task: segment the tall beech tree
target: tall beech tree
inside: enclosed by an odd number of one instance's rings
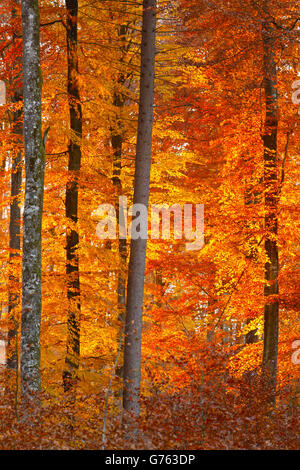
[[[122,158],[123,146],[125,138],[124,133],[124,124],[122,121],[122,116],[126,103],[126,97],[123,89],[129,88],[130,79],[129,78],[131,73],[125,70],[120,70],[118,75],[113,93],[113,105],[115,112],[113,125],[111,128],[111,142],[113,153],[113,175],[112,180],[116,190],[116,216],[119,224],[122,228],[124,215],[119,211],[119,197],[123,195],[122,178]],[[117,290],[118,300],[118,320],[120,324],[120,334],[122,337],[118,338],[118,343],[121,343],[122,354],[119,365],[117,369],[117,375],[122,376],[123,372],[123,335],[126,305],[126,278],[127,242],[125,234],[118,239],[119,266]],[[132,35],[130,28],[130,23],[125,24],[125,20],[120,25],[117,32],[120,43],[120,50],[121,54],[120,61],[120,65],[124,67],[130,48],[130,33]],[[123,14],[125,17],[126,9],[126,2],[124,2]]]
[[[20,202],[22,175],[22,166],[21,168],[22,156],[21,146],[23,143],[23,132],[22,109],[17,107],[11,114],[11,123],[12,131],[15,137],[16,151],[12,158],[11,177],[11,197],[10,208],[9,231],[9,259],[12,270],[9,277],[8,308],[8,314],[10,322],[8,331],[7,358],[7,367],[17,372],[18,368],[18,343],[17,339],[18,331],[18,321],[16,311],[19,301],[19,285],[18,268],[15,270],[20,254],[21,243],[20,238],[20,221],[21,217]],[[21,64],[21,54],[14,67],[15,72],[10,84],[11,92],[11,102],[16,105],[23,101],[23,90]],[[13,32],[13,48],[18,49],[18,41],[17,36],[20,35],[20,31]],[[14,21],[18,20],[18,13],[14,7],[11,12],[11,17]],[[15,22],[19,25],[19,21]],[[17,2],[18,6],[21,3]]]
[[[266,375],[266,379],[270,381],[271,386],[270,397],[271,402],[275,400],[276,390],[277,361],[278,349],[278,315],[279,311],[278,294],[278,274],[279,270],[277,237],[278,229],[278,203],[279,189],[277,155],[278,110],[278,94],[277,73],[275,59],[275,39],[274,28],[269,21],[264,21],[262,25],[263,58],[264,70],[264,84],[266,108],[265,121],[265,128],[263,137],[264,149],[264,180],[265,202],[265,253],[266,257],[265,268],[265,284],[264,293],[265,297],[264,316],[264,338],[263,367]]]
[[[116,119],[116,129],[112,129],[111,136],[111,143],[113,151],[113,183],[116,189],[116,207],[117,209],[116,214],[119,225],[120,223],[120,214],[122,218],[124,216],[119,213],[119,197],[122,196],[122,182],[121,178],[122,162],[122,155],[123,135],[119,116],[117,114]],[[125,237],[119,237],[118,244],[119,260],[120,266],[119,266],[117,290],[118,300],[118,320],[120,323],[120,335],[123,335],[123,329],[126,305],[126,286],[125,271],[127,256],[127,241]],[[125,99],[121,92],[115,91],[113,98],[113,104],[119,112],[124,108]],[[117,369],[117,374],[122,376],[123,370],[123,356]],[[121,74],[119,78],[119,82],[123,87],[125,80],[123,74]],[[119,343],[123,341],[122,337],[119,337]],[[121,27],[123,30],[123,25]]]
[[[41,237],[44,183],[45,150],[42,135],[41,101],[42,85],[42,77],[40,63],[40,18],[38,0],[22,0],[23,55],[24,107],[25,170],[26,174],[24,212],[23,216],[22,301],[21,340],[21,393],[25,397],[39,390],[41,381],[40,368],[40,332],[42,301],[41,296]]]
[[[79,241],[78,216],[78,181],[81,164],[82,117],[82,110],[80,101],[78,81],[78,56],[77,52],[78,44],[77,36],[78,24],[78,0],[65,0],[67,16],[66,27],[67,36],[68,86],[68,98],[70,118],[70,134],[68,152],[69,156],[68,167],[69,177],[66,190],[65,209],[66,207],[66,216],[69,221],[67,229],[66,252],[67,292],[68,302],[68,314],[67,351],[65,361],[65,367],[63,373],[63,381],[65,392],[73,387],[76,382],[80,358],[80,287],[78,247]]]
[[[153,116],[154,90],[155,56],[156,5],[156,0],[143,0],[143,14],[141,52],[139,109],[134,182],[134,204],[142,204],[148,209],[150,180]],[[143,301],[147,239],[140,238],[136,239],[131,238],[127,294],[125,329],[124,368],[124,379],[123,406],[125,410],[130,411],[138,415],[140,410],[139,400],[140,396],[141,366],[141,350],[142,328]]]

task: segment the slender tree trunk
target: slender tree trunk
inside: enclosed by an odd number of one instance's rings
[[[118,222],[120,228],[120,215],[123,221],[123,217],[119,210],[119,197],[123,195],[123,191],[121,178],[122,164],[122,149],[124,137],[121,116],[122,111],[125,105],[125,97],[122,89],[125,85],[126,79],[123,72],[120,72],[117,83],[118,86],[114,92],[113,101],[113,105],[116,111],[115,125],[111,130],[111,141],[113,152],[113,183],[116,189],[116,214]],[[120,324],[119,333],[117,340],[118,344],[121,344],[120,359],[120,363],[116,369],[116,373],[120,378],[123,374],[124,348],[122,339],[119,335],[123,336],[126,306],[126,285],[125,270],[127,258],[127,242],[126,237],[119,237],[118,247],[119,257],[119,267],[117,291],[118,299],[118,320]],[[122,51],[121,64],[128,51],[126,44],[126,39],[128,32],[128,25],[122,23],[118,32],[119,39],[121,43],[121,53]]]
[[[23,262],[21,340],[21,390],[22,396],[27,397],[40,389],[41,376],[40,371],[40,331],[42,300],[41,295],[41,237],[44,181],[45,154],[42,136],[41,101],[42,81],[40,62],[40,21],[38,0],[22,0],[23,50],[24,109],[25,168],[26,174],[25,199],[23,221]]]
[[[67,351],[65,361],[65,367],[63,373],[63,383],[65,392],[74,388],[77,381],[80,357],[80,308],[81,310],[80,293],[79,261],[78,248],[79,240],[78,217],[78,180],[81,163],[82,116],[82,112],[79,93],[78,78],[77,29],[78,30],[78,0],[65,0],[67,15],[67,49],[68,71],[68,94],[70,118],[69,164],[68,162],[69,179],[66,190],[66,216],[70,224],[67,229],[66,254],[67,289],[68,305],[68,316]]]
[[[154,88],[155,53],[156,5],[156,0],[143,0],[143,21],[142,30],[141,63],[140,93],[136,160],[134,184],[134,204],[143,204],[148,209],[150,178],[153,114]],[[139,401],[140,396],[141,362],[142,317],[146,251],[147,245],[147,239],[131,239],[128,283],[127,288],[127,297],[125,331],[124,368],[124,378],[123,405],[124,409],[139,415],[140,408]]]
[[[9,259],[10,269],[8,293],[8,310],[9,326],[7,340],[7,357],[6,364],[7,368],[13,370],[17,373],[18,369],[18,343],[17,339],[18,333],[18,320],[16,310],[19,304],[19,285],[20,279],[18,271],[18,265],[20,254],[20,220],[21,216],[20,205],[20,201],[22,178],[22,170],[21,166],[22,158],[21,150],[18,149],[16,155],[13,155],[11,174],[11,193],[9,231]],[[14,110],[12,116],[11,123],[12,131],[15,136],[16,147],[20,146],[23,142],[23,133],[22,110]],[[23,101],[23,88],[22,83],[18,83],[20,78],[21,56],[16,67],[16,75],[11,86],[15,89],[11,101],[13,103],[18,103]],[[12,18],[16,18],[16,12],[13,8],[12,13]],[[16,38],[14,34],[13,43]]]
[[[246,225],[248,230],[249,242],[249,246],[246,255],[246,259],[250,262],[257,263],[257,241],[255,237],[249,236],[251,232],[251,218],[248,224]],[[249,182],[244,195],[245,205],[248,206],[258,204],[261,198],[261,193],[256,193],[251,182]],[[245,334],[244,341],[245,339],[245,344],[252,344],[256,343],[259,339],[257,335],[257,328],[249,331]],[[247,326],[250,322],[251,324],[251,319],[247,319],[246,322]]]
[[[112,129],[111,141],[113,150],[113,183],[116,189],[116,206],[117,210],[116,212],[117,220],[120,221],[119,204],[119,198],[122,194],[121,167],[123,138],[120,119],[120,116],[117,116],[116,129]],[[127,242],[126,238],[119,238],[118,242],[119,262],[119,267],[117,291],[118,299],[118,320],[120,324],[118,342],[119,345],[120,341],[120,337],[123,333],[123,326],[125,318],[126,302],[126,290],[125,269],[127,257]],[[120,97],[118,93],[115,93],[114,98],[114,106],[120,111],[124,105],[124,100]],[[117,375],[121,377],[123,373],[123,348],[122,346],[120,356],[121,356],[120,363],[116,370]]]
[[[121,56],[120,61],[121,66],[113,96],[113,104],[115,111],[115,122],[111,129],[111,143],[113,151],[113,176],[112,180],[116,189],[115,198],[116,215],[118,222],[118,233],[121,225],[122,232],[125,232],[125,222],[123,214],[119,210],[120,197],[123,196],[123,191],[121,178],[122,166],[122,149],[124,141],[124,128],[122,120],[122,114],[125,106],[126,98],[124,91],[124,87],[130,87],[127,82],[129,77],[128,72],[122,69],[131,46],[132,32],[129,22],[125,21],[127,5],[125,0],[121,0],[120,4],[122,18],[125,23],[121,23],[117,30]],[[123,375],[124,363],[124,343],[123,338],[126,307],[126,275],[127,253],[127,236],[123,234],[118,243],[119,266],[117,290],[118,302],[118,319],[119,325],[118,330],[117,343],[120,350],[119,357],[119,363],[116,369],[116,374],[120,379]],[[116,391],[117,396],[122,396],[122,387]]]
[[[17,342],[18,328],[17,309],[19,302],[19,285],[20,279],[17,274],[18,268],[18,259],[20,255],[20,220],[21,216],[19,199],[21,192],[22,174],[21,161],[22,159],[20,150],[17,155],[13,157],[11,173],[11,197],[10,210],[9,233],[9,245],[10,251],[9,256],[9,260],[11,272],[9,276],[8,309],[8,316],[10,323],[8,331],[7,356],[7,368],[17,371],[18,365],[18,346]],[[14,112],[13,121],[13,131],[18,139],[21,141],[23,132],[23,127],[20,121],[21,116],[21,112]],[[22,100],[22,96],[16,97],[16,101]]]
[[[277,217],[278,209],[278,182],[277,159],[277,140],[278,118],[278,98],[276,65],[274,57],[274,33],[269,23],[265,22],[262,27],[263,54],[264,64],[264,82],[266,105],[265,128],[263,137],[264,149],[264,179],[265,201],[265,252],[266,256],[265,269],[265,283],[264,294],[265,298],[264,317],[264,341],[263,362],[264,376],[271,386],[270,395],[270,402],[275,402],[276,392],[277,363],[278,345],[278,315],[279,311],[278,304],[278,254],[277,235],[278,221]]]

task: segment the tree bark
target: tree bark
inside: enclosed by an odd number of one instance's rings
[[[41,378],[40,371],[40,329],[42,304],[41,293],[41,237],[44,181],[45,153],[42,137],[41,103],[42,81],[40,62],[40,21],[38,0],[22,0],[23,50],[24,109],[25,168],[26,173],[25,196],[23,223],[22,308],[21,333],[21,392],[24,397],[28,397],[40,389]]]
[[[22,178],[22,170],[21,166],[22,158],[22,154],[19,148],[16,154],[12,157],[11,180],[9,234],[9,260],[10,268],[8,294],[8,312],[9,324],[7,340],[7,354],[6,367],[17,372],[18,370],[18,320],[16,310],[20,300],[19,291],[19,287],[20,277],[18,271],[18,260],[20,256],[20,222],[21,216],[20,201]],[[17,147],[23,143],[23,133],[22,110],[14,110],[11,117],[11,125]],[[17,82],[20,80],[21,56],[16,65],[16,73],[11,85],[13,92],[11,100],[12,103],[18,103],[23,101],[23,84]],[[16,18],[16,10],[12,9],[11,17]],[[13,38],[13,44],[15,44],[16,36],[20,32],[16,31]]]
[[[264,180],[265,202],[265,253],[266,257],[265,268],[265,283],[264,294],[265,298],[264,315],[264,340],[263,363],[264,377],[267,381],[270,387],[270,402],[274,402],[276,395],[277,364],[278,346],[278,316],[279,312],[278,301],[278,247],[277,242],[278,218],[278,189],[277,148],[278,109],[277,73],[274,55],[274,33],[272,27],[266,22],[264,22],[262,28],[263,53],[264,65],[264,82],[266,106],[265,125],[265,129],[263,137],[264,149]]]
[[[141,57],[140,92],[136,159],[134,183],[134,204],[143,204],[148,209],[150,178],[151,156],[153,117],[154,87],[155,51],[156,5],[156,0],[143,0],[143,15]],[[124,365],[123,408],[139,416],[140,406],[141,356],[142,320],[145,267],[147,239],[138,239],[131,239],[126,311],[125,330]]]
[[[120,341],[120,335],[123,335],[123,326],[125,318],[126,302],[126,282],[124,273],[127,259],[127,242],[126,238],[119,238],[118,242],[119,262],[119,268],[117,289],[118,303],[118,320],[120,324],[118,339],[118,344]],[[117,116],[117,129],[112,130],[111,140],[113,151],[113,183],[116,189],[116,214],[118,222],[118,228],[120,223],[119,198],[122,194],[121,167],[123,137],[121,129],[121,124]],[[120,109],[124,106],[124,100],[115,92],[114,99],[114,106]],[[121,377],[123,373],[123,347],[121,347],[121,360],[119,365],[116,370],[117,375]]]
[[[113,104],[115,111],[115,121],[114,125],[111,129],[111,143],[113,151],[113,176],[112,180],[116,190],[116,215],[118,222],[118,228],[120,228],[120,215],[123,222],[123,216],[119,210],[119,197],[123,195],[123,191],[121,178],[122,164],[122,150],[124,139],[124,132],[121,115],[125,105],[125,97],[123,91],[126,81],[126,76],[122,70],[118,75],[117,85],[113,97]],[[127,238],[119,236],[118,243],[119,267],[117,291],[118,299],[118,319],[120,326],[117,341],[117,345],[121,344],[120,359],[119,364],[116,370],[116,375],[121,378],[123,374],[124,352],[123,339],[119,336],[122,335],[123,337],[126,306],[126,279],[125,272],[127,257]],[[118,37],[121,44],[121,65],[128,51],[128,47],[126,43],[128,32],[128,25],[121,23],[118,33]],[[121,389],[119,392],[123,394]]]
[[[81,308],[80,293],[79,259],[78,248],[79,240],[78,217],[78,180],[81,163],[82,116],[82,110],[80,101],[78,81],[78,55],[77,51],[78,45],[77,37],[78,25],[78,0],[65,0],[67,15],[67,22],[66,26],[67,36],[68,85],[68,96],[70,119],[70,136],[68,152],[69,156],[68,168],[69,174],[69,179],[67,184],[65,205],[66,211],[66,216],[70,224],[67,228],[66,243],[66,265],[67,281],[68,315],[67,351],[65,359],[65,367],[63,373],[63,385],[66,392],[74,388],[78,377],[78,373],[80,358],[80,312]]]
[[[257,241],[255,237],[250,238],[251,228],[251,220],[246,223],[248,239],[249,246],[246,253],[246,259],[250,264],[250,262],[257,263]],[[245,195],[244,194],[245,205],[253,205],[258,204],[261,194],[255,192],[250,182],[246,188]],[[257,334],[257,328],[249,331],[244,335],[245,344],[253,344],[258,342],[259,338]],[[250,322],[251,324],[251,319],[247,319],[246,322],[247,326]]]

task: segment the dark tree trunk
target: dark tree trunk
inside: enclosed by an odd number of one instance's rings
[[[141,71],[138,128],[134,185],[134,204],[142,204],[148,208],[150,179],[151,156],[153,117],[154,86],[155,52],[156,4],[156,0],[143,0],[143,9],[142,41],[141,50]],[[125,332],[124,367],[124,378],[123,405],[124,409],[139,415],[140,408],[139,401],[140,396],[141,362],[142,317],[146,251],[147,245],[147,239],[131,239],[126,311]]]
[[[256,237],[251,237],[251,218],[250,223],[246,223],[247,231],[247,236],[249,245],[246,251],[246,258],[249,263],[257,263],[257,242]],[[256,193],[250,182],[246,188],[244,200],[245,200],[245,205],[254,205],[259,203],[261,196],[261,194]],[[249,331],[244,335],[245,344],[253,344],[258,342],[259,338],[257,334],[257,328]],[[251,324],[251,319],[247,319],[246,322],[247,326],[250,322]]]
[[[77,52],[78,8],[78,0],[66,0],[67,22],[67,49],[68,71],[68,93],[70,121],[69,161],[68,166],[69,178],[66,190],[66,216],[70,223],[70,227],[67,227],[66,254],[67,289],[68,305],[68,316],[67,351],[65,361],[65,367],[63,373],[63,380],[64,390],[67,391],[73,388],[77,380],[80,357],[80,310],[81,306],[80,299],[79,256],[78,253],[79,235],[78,226],[78,180],[81,163],[82,116],[82,112],[79,93],[78,80],[78,56]]]
[[[12,156],[11,181],[10,208],[9,233],[9,258],[10,270],[8,288],[8,312],[9,324],[7,340],[7,354],[6,367],[18,373],[18,325],[17,310],[20,300],[19,295],[20,289],[19,285],[20,281],[19,271],[20,245],[20,220],[21,216],[20,205],[20,201],[22,178],[22,169],[21,165],[22,159],[21,146],[23,143],[23,131],[22,110],[14,110],[11,117],[11,123],[12,131],[15,137],[15,146],[17,150],[16,154]],[[11,84],[12,92],[11,102],[16,103],[23,102],[23,85],[20,79],[21,71],[21,55],[15,67],[15,77]],[[16,31],[13,38],[13,45],[15,45],[16,35],[20,34],[20,31]],[[14,8],[11,13],[13,19],[17,16]]]
[[[111,129],[111,143],[113,151],[113,183],[116,189],[116,214],[118,222],[118,227],[125,226],[124,216],[119,211],[119,197],[123,195],[123,191],[121,178],[122,164],[122,149],[124,138],[123,132],[124,132],[121,115],[125,104],[125,97],[123,91],[126,82],[126,78],[123,72],[120,72],[117,82],[117,87],[114,92],[113,100],[113,104],[115,111],[115,121],[114,125]],[[118,320],[120,325],[119,330],[119,336],[116,343],[121,344],[121,351],[119,365],[116,370],[116,374],[121,378],[123,374],[124,349],[120,335],[123,335],[126,306],[126,278],[127,244],[126,236],[119,236],[118,248],[119,256],[119,267],[117,291],[118,299]],[[125,57],[128,52],[128,47],[126,43],[128,32],[128,25],[121,23],[118,34],[122,56],[121,57],[121,65]]]
[[[278,107],[277,74],[274,56],[274,33],[272,27],[266,21],[262,27],[263,54],[264,64],[264,82],[266,106],[265,129],[263,137],[264,149],[264,179],[265,201],[265,252],[266,256],[265,269],[265,283],[264,294],[265,298],[264,317],[264,342],[263,361],[264,377],[270,386],[270,402],[274,402],[276,395],[277,362],[278,346],[278,315],[279,311],[278,304],[278,252],[277,237],[278,221],[277,217],[278,209],[278,184],[277,151]]]
[[[113,150],[113,183],[116,189],[116,214],[119,226],[120,224],[119,199],[122,194],[121,167],[122,161],[122,152],[123,138],[120,117],[117,115],[116,125],[116,129],[112,129],[111,141]],[[118,283],[117,287],[118,305],[118,320],[120,324],[119,335],[123,335],[123,326],[125,318],[126,302],[126,292],[125,269],[127,257],[127,239],[119,237],[118,241],[119,263]],[[120,111],[124,105],[124,100],[115,92],[114,99],[114,106]],[[121,347],[121,352],[122,352],[119,366],[116,372],[118,376],[122,376],[123,372],[123,347]],[[120,342],[120,336],[118,339],[118,345]]]
[[[40,329],[42,302],[41,295],[41,235],[43,202],[45,154],[42,136],[41,102],[42,80],[40,61],[40,21],[38,0],[22,0],[23,50],[24,109],[25,168],[26,174],[25,199],[23,221],[23,262],[21,340],[21,392],[24,397],[29,396],[40,389]]]
[[[18,268],[18,259],[20,256],[20,221],[21,215],[20,206],[21,182],[22,184],[21,150],[13,157],[11,173],[11,197],[10,210],[9,233],[9,260],[11,271],[9,278],[8,309],[8,316],[10,323],[8,331],[7,356],[7,368],[17,371],[18,363],[18,347],[17,343],[18,327],[18,322],[16,310],[19,304],[19,285],[20,279],[17,274]],[[20,120],[23,112],[15,111],[13,117],[13,131],[19,144],[22,139],[23,131],[23,127]],[[16,93],[14,99],[16,102],[22,100],[22,95]]]

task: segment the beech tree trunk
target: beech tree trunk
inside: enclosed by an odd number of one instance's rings
[[[21,161],[21,153],[19,150],[17,155],[13,157],[11,172],[11,197],[10,210],[9,233],[9,246],[10,250],[9,257],[9,262],[13,271],[9,276],[8,309],[8,316],[10,321],[10,325],[8,331],[7,358],[7,368],[17,370],[18,364],[17,338],[18,332],[18,322],[16,314],[16,309],[19,303],[19,286],[20,279],[16,273],[17,265],[20,254],[20,221],[21,215],[19,198],[21,193],[22,174]],[[20,121],[22,112],[16,111],[13,117],[13,130],[17,138],[22,141],[23,127]],[[13,100],[18,101],[22,100],[22,96],[19,96],[17,91]]]
[[[112,129],[111,141],[113,150],[113,183],[116,189],[116,214],[119,225],[119,196],[122,196],[121,166],[122,152],[123,138],[120,120],[120,116],[117,116],[116,129]],[[119,267],[117,291],[118,299],[118,320],[120,324],[119,335],[123,335],[123,326],[125,318],[126,302],[126,290],[125,269],[127,257],[127,242],[126,238],[119,238],[118,242],[119,262]],[[120,111],[124,105],[124,101],[123,97],[120,97],[118,93],[114,93],[114,104]],[[123,347],[121,347],[121,351],[122,351],[120,363],[116,371],[117,375],[120,377],[123,373]],[[118,345],[120,341],[120,336],[118,339]]]
[[[143,0],[143,19],[142,32],[140,86],[138,128],[134,185],[134,204],[143,204],[148,209],[150,178],[151,156],[153,117],[154,87],[155,51],[156,5],[156,0]],[[125,332],[124,365],[123,404],[124,409],[139,415],[140,408],[139,401],[140,396],[141,360],[142,317],[146,251],[148,240],[139,238],[135,240],[131,239],[126,311]]]
[[[270,386],[270,401],[274,403],[276,395],[277,362],[278,348],[278,315],[279,311],[278,302],[278,247],[277,243],[278,215],[278,200],[279,192],[277,164],[277,141],[278,119],[278,98],[276,65],[274,57],[274,33],[272,28],[269,23],[265,22],[262,27],[263,54],[264,64],[264,82],[266,106],[265,129],[263,137],[264,149],[264,179],[265,201],[265,253],[266,257],[265,268],[265,283],[264,294],[265,298],[264,315],[264,341],[263,362],[264,376]]]
[[[68,72],[68,95],[70,118],[69,160],[68,164],[69,178],[67,185],[65,205],[66,211],[66,216],[70,222],[70,227],[67,228],[66,253],[67,290],[68,304],[68,316],[67,351],[65,361],[65,367],[63,373],[63,383],[65,391],[71,390],[75,385],[77,380],[80,358],[80,312],[81,308],[80,293],[79,261],[78,248],[79,241],[78,218],[78,180],[81,162],[82,118],[82,110],[80,101],[78,81],[78,61],[77,46],[78,14],[78,0],[65,0],[67,15],[67,50]]]
[[[122,70],[118,76],[117,85],[118,85],[114,92],[113,99],[113,104],[115,111],[115,121],[114,125],[111,129],[111,143],[113,151],[113,176],[112,180],[116,190],[115,199],[116,215],[119,229],[120,224],[119,201],[119,197],[123,195],[123,191],[121,178],[122,164],[122,150],[124,139],[124,132],[121,115],[125,105],[125,97],[123,91],[126,81],[126,76]],[[116,371],[117,377],[122,377],[123,373],[124,353],[124,347],[121,335],[123,336],[126,306],[126,275],[125,275],[127,256],[127,242],[126,237],[122,238],[119,236],[118,244],[119,262],[119,267],[117,291],[118,299],[118,320],[120,325],[117,343],[119,345],[121,340],[120,360]],[[128,45],[126,44],[128,32],[128,24],[121,24],[118,30],[118,35],[120,43],[120,48],[122,53],[121,58],[121,65],[128,52]],[[122,389],[116,393],[122,394]]]
[[[7,340],[7,355],[6,364],[7,368],[17,372],[18,368],[18,320],[16,312],[20,300],[19,295],[19,287],[20,277],[18,274],[18,263],[20,255],[20,221],[21,215],[20,204],[20,200],[22,177],[22,172],[21,163],[22,159],[21,146],[23,143],[23,131],[22,110],[14,110],[12,114],[11,121],[12,131],[15,136],[15,142],[18,149],[16,153],[12,158],[11,181],[9,233],[9,261],[11,271],[9,275],[8,300],[8,310],[9,326]],[[21,56],[16,65],[16,73],[11,86],[13,90],[11,101],[13,103],[18,103],[23,101],[23,89],[22,82],[20,78],[21,72]],[[16,18],[16,10],[12,9],[12,18]],[[15,32],[13,39],[13,44],[15,44],[16,34],[20,32]]]
[[[248,232],[249,247],[247,247],[246,258],[250,264],[251,261],[253,264],[258,262],[257,257],[257,241],[255,237],[250,237],[251,229],[251,220],[246,225]],[[260,194],[256,193],[254,188],[250,181],[247,186],[244,197],[245,205],[254,205],[258,203]],[[257,334],[257,328],[249,331],[245,334],[244,341],[245,339],[245,344],[253,344],[258,342],[259,338]],[[247,318],[246,322],[247,326],[252,320]],[[244,376],[250,375],[247,372]]]
[[[25,168],[26,174],[25,197],[23,223],[22,308],[21,333],[21,392],[24,397],[28,397],[40,389],[40,329],[42,302],[41,295],[41,237],[44,181],[45,152],[42,137],[41,103],[42,81],[40,62],[40,21],[38,0],[22,0],[23,50],[24,109]]]

